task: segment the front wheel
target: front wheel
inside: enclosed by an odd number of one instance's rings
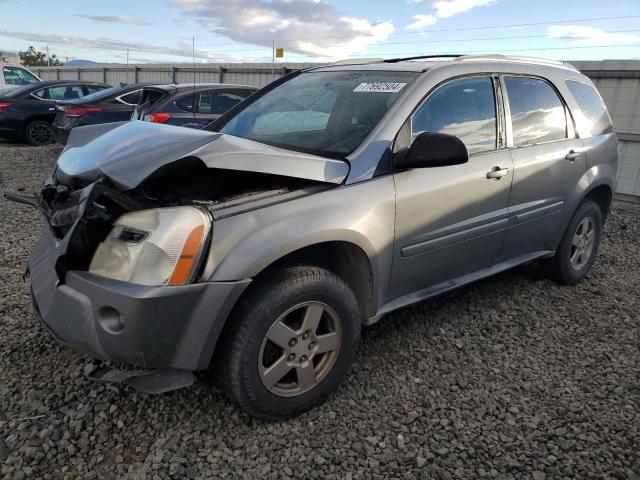
[[[578,207],[567,228],[554,257],[546,261],[547,272],[552,279],[561,284],[572,285],[582,280],[591,269],[594,263],[602,237],[603,225],[602,213],[598,204],[588,199]]]
[[[232,327],[224,339],[225,345],[221,358],[223,387],[228,397],[246,411],[259,418],[270,420],[290,418],[324,401],[337,386],[354,361],[361,328],[358,304],[353,293],[344,281],[331,272],[317,267],[290,267],[276,272],[262,282],[242,300],[238,310],[231,319]]]

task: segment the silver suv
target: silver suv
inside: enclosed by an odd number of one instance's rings
[[[614,189],[618,142],[604,104],[590,80],[566,63],[500,56],[465,56],[448,60],[427,58],[320,67],[293,73],[252,95],[203,131],[137,121],[75,128],[54,172],[37,198],[11,197],[40,207],[50,225],[30,255],[28,267],[36,315],[43,326],[62,342],[101,361],[89,375],[97,380],[124,382],[144,392],[162,392],[192,384],[194,370],[212,370],[231,399],[251,414],[268,420],[293,416],[323,401],[335,389],[354,360],[362,326],[376,322],[383,314],[526,262],[541,260],[552,278],[565,285],[581,281],[594,264]]]

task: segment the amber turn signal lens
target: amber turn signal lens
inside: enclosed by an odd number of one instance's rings
[[[188,236],[172,275],[169,281],[169,285],[183,285],[187,283],[193,271],[201,245],[204,240],[204,226],[201,225],[194,228]]]

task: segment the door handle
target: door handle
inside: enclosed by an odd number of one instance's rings
[[[583,153],[582,151],[572,150],[565,156],[565,159],[571,162],[572,163],[577,159],[581,157]]]
[[[503,177],[507,175],[509,171],[510,170],[506,168],[502,168],[498,166],[494,166],[491,171],[487,172],[486,177],[488,179],[499,180]]]

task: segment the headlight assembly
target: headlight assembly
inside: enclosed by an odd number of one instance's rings
[[[147,286],[168,285],[183,285],[193,281],[211,229],[211,219],[207,212],[197,207],[184,206],[146,210],[124,214],[116,222],[104,242],[99,245],[90,264],[89,272],[100,276]]]

